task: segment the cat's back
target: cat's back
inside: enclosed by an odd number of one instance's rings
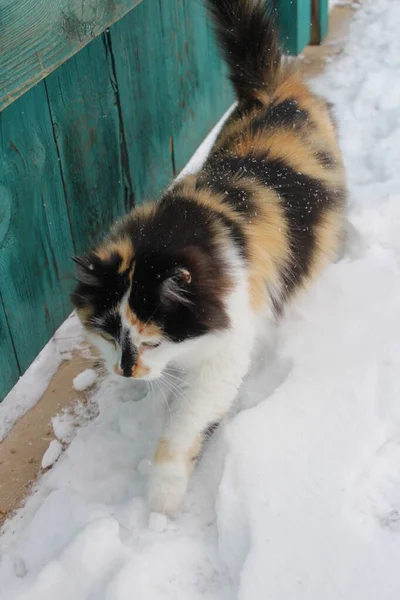
[[[242,223],[252,246],[250,257],[256,271],[265,270],[268,261],[266,280],[273,274],[271,288],[280,290],[276,299],[277,310],[296,291],[310,281],[326,263],[334,259],[342,243],[346,197],[345,175],[335,127],[330,108],[324,100],[314,95],[296,72],[286,76],[271,96],[260,96],[259,102],[248,107],[239,103],[225,124],[198,179],[197,185],[212,190]],[[266,262],[266,254],[273,258]]]

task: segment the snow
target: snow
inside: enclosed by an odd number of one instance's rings
[[[79,347],[82,341],[82,328],[77,316],[73,314],[70,318],[65,321],[25,373],[0,405],[0,442],[4,439],[16,421],[35,405],[46,390],[51,379],[58,369],[62,361],[70,359],[72,355],[71,352]]]
[[[73,388],[77,391],[81,392],[86,390],[93,386],[97,380],[98,376],[95,370],[91,369],[86,369],[75,377],[73,380]]]
[[[73,416],[67,412],[59,414],[52,418],[51,424],[53,429],[54,434],[59,441],[67,443],[72,441],[74,434],[75,424],[75,420]]]
[[[52,469],[45,473],[25,508],[6,525],[1,541],[0,584],[2,600],[132,600],[256,600],[265,599],[328,600],[398,600],[400,585],[400,321],[398,317],[400,302],[400,39],[398,35],[400,4],[389,0],[365,0],[356,14],[344,52],[315,83],[315,88],[335,102],[351,193],[349,219],[354,228],[343,258],[326,271],[312,290],[291,308],[272,345],[260,341],[250,374],[240,392],[236,411],[213,436],[193,477],[181,514],[171,521],[160,515],[149,515],[144,498],[151,457],[168,410],[162,392],[149,393],[141,402],[133,402],[135,385],[107,378],[88,394],[90,401],[97,406],[98,416],[75,431],[75,436]],[[63,439],[63,418],[54,425]]]
[[[52,440],[49,445],[49,446],[44,455],[41,463],[42,469],[46,469],[50,467],[57,461],[60,456],[62,452],[62,447],[61,443],[57,440]]]
[[[167,529],[168,525],[168,520],[166,516],[162,514],[156,513],[150,513],[149,516],[148,522],[148,526],[151,531],[159,532],[159,533],[163,532]]]

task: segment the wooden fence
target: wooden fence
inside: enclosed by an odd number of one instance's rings
[[[201,0],[0,0],[0,187],[0,400],[5,396],[71,310],[69,297],[72,281],[70,256],[85,250],[101,237],[115,218],[146,199],[156,197],[181,168],[234,99]],[[280,0],[285,43],[295,54],[309,41],[311,0]]]

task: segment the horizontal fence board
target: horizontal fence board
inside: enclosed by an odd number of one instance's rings
[[[50,108],[61,164],[70,219],[76,250],[79,254],[86,251],[90,245],[97,243],[114,220],[129,210],[133,204],[133,193],[128,165],[126,159],[125,143],[120,121],[116,83],[113,77],[113,66],[104,33],[48,77],[45,82],[47,89]]]
[[[10,204],[10,212],[7,229],[0,240],[0,290],[21,372],[26,369],[66,316],[70,305],[68,295],[70,284],[67,276],[70,271],[70,256],[74,252],[59,163],[56,151],[44,83],[42,82],[0,114],[0,184],[7,193]]]
[[[15,100],[99,35],[108,27],[124,15],[143,0],[1,0],[0,5],[0,110]]]
[[[1,296],[0,299],[0,373],[0,399],[6,396],[6,395],[12,386],[19,379],[19,369],[14,350],[13,344],[8,325]],[[1,188],[0,190],[0,211],[3,205],[2,206],[1,195]],[[0,229],[2,224],[2,216],[0,213]]]

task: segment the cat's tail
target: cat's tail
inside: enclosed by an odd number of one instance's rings
[[[208,9],[214,21],[217,38],[230,71],[230,77],[239,100],[250,102],[266,100],[266,96],[272,93],[285,77],[286,68],[282,64],[282,51],[279,41],[279,35],[276,25],[274,3],[269,0],[205,0]]]

